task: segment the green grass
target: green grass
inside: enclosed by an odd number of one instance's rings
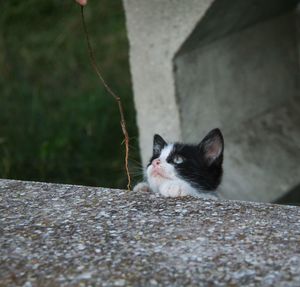
[[[123,137],[120,127],[118,110],[114,101],[104,90],[90,64],[80,18],[80,7],[71,1],[54,0],[50,1],[29,0],[25,1],[10,0],[1,2],[0,23],[0,177],[9,178],[113,187],[125,187],[126,183],[123,160],[125,147],[121,145]],[[86,20],[98,63],[106,80],[122,98],[132,147],[131,157],[138,161],[137,135],[128,61],[128,46],[123,8],[121,1],[103,0],[99,1],[91,1],[85,9]]]

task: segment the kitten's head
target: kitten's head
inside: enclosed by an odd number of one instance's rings
[[[214,129],[207,134],[201,142],[197,145],[184,144],[180,143],[169,144],[160,136],[156,134],[153,141],[153,154],[147,167],[147,176],[149,181],[158,186],[167,180],[173,180],[180,179],[185,181],[192,185],[194,188],[205,191],[215,190],[221,182],[222,174],[222,168],[224,144],[223,136],[219,129]]]

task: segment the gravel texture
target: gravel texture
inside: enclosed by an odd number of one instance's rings
[[[178,199],[168,199],[155,196],[149,193],[138,193],[101,188],[4,180],[0,180],[0,286],[198,286],[300,286],[300,208],[296,207],[233,201],[221,201],[190,198]]]

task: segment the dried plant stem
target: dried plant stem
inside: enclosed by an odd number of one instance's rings
[[[108,93],[114,98],[118,105],[120,116],[120,123],[122,131],[124,136],[125,150],[125,167],[128,183],[127,181],[127,186],[128,192],[131,188],[131,179],[129,171],[128,163],[129,153],[129,138],[126,126],[126,123],[124,115],[122,103],[120,97],[116,95],[110,87],[106,82],[102,76],[96,62],[94,54],[89,37],[89,35],[85,21],[84,12],[84,6],[81,6],[81,13],[82,23],[86,39],[91,63],[98,77]]]

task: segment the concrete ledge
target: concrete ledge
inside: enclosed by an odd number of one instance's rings
[[[183,199],[163,199],[145,194],[98,188],[4,180],[0,180],[0,251],[0,286],[7,286],[190,286],[300,286],[300,208],[294,207],[244,202],[204,200],[191,198]]]

